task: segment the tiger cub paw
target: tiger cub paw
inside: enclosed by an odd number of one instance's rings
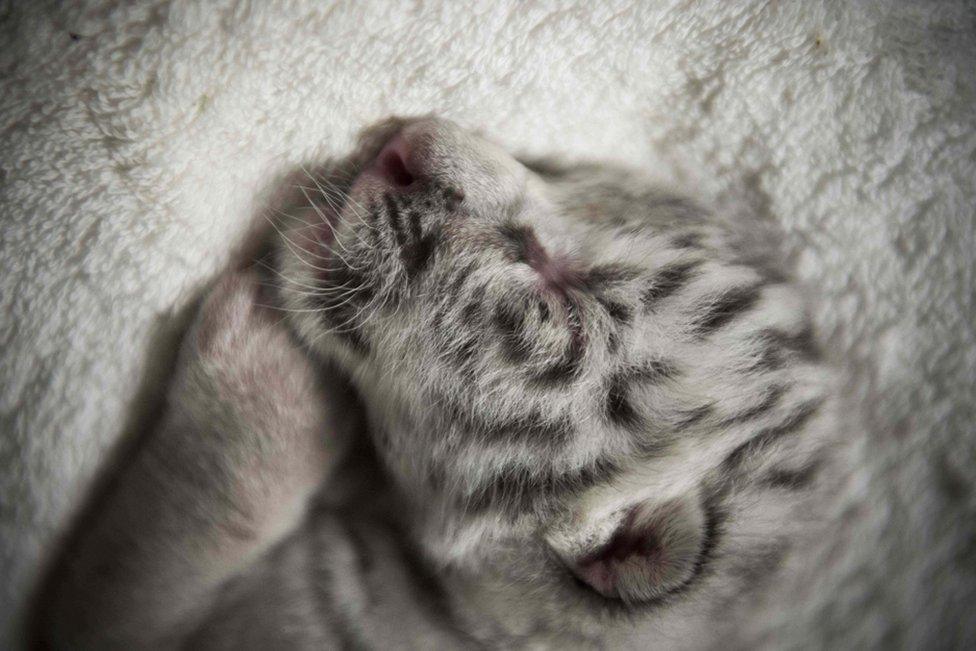
[[[290,463],[332,465],[326,462],[340,451],[349,416],[344,413],[349,399],[344,381],[335,377],[324,377],[311,357],[297,345],[285,326],[284,313],[272,306],[273,296],[263,287],[259,276],[253,271],[228,273],[217,282],[203,303],[185,342],[171,402],[175,408],[194,423],[194,429],[211,432],[216,437],[238,437],[237,443],[246,443],[263,455],[278,455]]]

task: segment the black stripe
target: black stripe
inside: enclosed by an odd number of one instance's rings
[[[635,280],[641,273],[639,269],[622,264],[610,263],[595,266],[588,270],[582,282],[583,287],[591,291],[598,292]]]
[[[445,203],[446,210],[453,211],[458,208],[465,198],[464,192],[459,189],[451,187],[442,188],[441,195]]]
[[[678,597],[689,592],[708,576],[715,553],[724,533],[724,526],[729,516],[721,500],[725,497],[725,490],[717,490],[706,494],[702,501],[702,508],[704,512],[704,527],[699,555],[689,576],[683,583],[671,589],[665,594],[643,602],[641,605],[657,607],[673,601]]]
[[[624,304],[610,300],[602,296],[597,298],[598,301],[613,321],[621,325],[627,325],[631,322],[633,314],[631,308]]]
[[[949,504],[961,504],[970,499],[972,488],[967,479],[967,475],[962,472],[966,462],[965,457],[950,456],[945,453],[931,455],[930,464],[935,487]]]
[[[539,320],[542,324],[548,322],[551,317],[551,312],[548,303],[540,299],[537,304],[539,315]]]
[[[475,263],[468,263],[468,264],[459,270],[450,285],[445,292],[445,299],[448,301],[454,301],[453,297],[458,296],[461,292],[462,287],[476,267]]]
[[[769,388],[765,391],[762,399],[755,405],[739,413],[725,419],[721,422],[721,426],[730,426],[740,424],[756,418],[768,412],[776,406],[788,390],[786,386],[778,385]]]
[[[619,466],[610,458],[601,458],[589,464],[567,471],[555,470],[546,466],[541,473],[538,467],[513,466],[497,473],[469,490],[461,499],[461,506],[470,512],[476,512],[491,508],[498,508],[513,517],[530,510],[540,512],[553,505],[552,500],[565,499],[568,495],[580,493],[595,485],[609,481],[620,471]]]
[[[676,377],[679,373],[679,371],[675,364],[669,361],[661,359],[655,359],[643,363],[637,366],[622,371],[630,380],[634,381],[655,383]]]
[[[478,340],[474,337],[466,337],[457,344],[453,351],[453,356],[459,368],[463,368],[468,365],[475,355],[478,345]]]
[[[579,306],[575,301],[570,298],[564,304],[566,312],[567,325],[569,330],[571,348],[581,357],[585,354],[587,341],[582,318]]]
[[[371,349],[367,341],[358,330],[343,330],[334,333],[339,337],[346,341],[357,353],[364,357],[370,354]]]
[[[408,213],[408,219],[411,235],[414,243],[418,243],[422,237],[420,222],[420,213],[415,209],[411,209]]]
[[[398,207],[392,195],[388,193],[384,195],[387,218],[397,246],[401,249],[404,245],[404,237],[399,220],[400,216]]]
[[[326,289],[333,289],[329,293],[316,295],[316,300],[326,307],[331,307],[343,302],[351,295],[348,293],[355,290],[356,299],[360,298],[362,292],[369,292],[369,296],[372,296],[372,284],[366,274],[359,270],[341,264],[332,270],[329,285]]]
[[[316,306],[322,308],[321,319],[325,328],[338,338],[344,341],[359,354],[364,356],[370,353],[370,345],[357,329],[359,325],[350,321],[360,309],[374,298],[376,290],[371,280],[358,271],[342,266],[333,272],[336,286],[347,285],[345,289],[336,292],[320,294],[313,298]]]
[[[460,317],[462,322],[470,328],[478,328],[483,324],[485,316],[485,309],[483,304],[485,291],[485,286],[480,286],[474,290],[470,298],[461,311]]]
[[[371,200],[367,207],[364,219],[364,223],[368,226],[366,236],[368,237],[370,248],[374,251],[381,250],[379,220],[379,209],[375,200]]]
[[[531,226],[510,222],[506,222],[500,225],[498,229],[504,243],[504,250],[507,258],[513,262],[525,264],[537,270],[542,268],[549,260],[547,252],[539,240],[534,230]]]
[[[693,201],[685,197],[671,195],[667,196],[657,197],[649,200],[647,206],[649,210],[669,212],[671,218],[679,218],[683,221],[696,220],[701,220],[705,215],[706,211],[700,206]]]
[[[440,241],[440,230],[435,227],[426,235],[418,237],[412,244],[402,249],[401,256],[409,279],[413,280],[428,267]]]
[[[749,457],[767,448],[782,438],[795,433],[804,427],[815,414],[824,400],[815,400],[803,404],[798,408],[784,421],[778,425],[761,430],[752,438],[742,443],[729,453],[720,465],[724,471],[731,473],[739,470]]]
[[[440,492],[444,490],[447,482],[447,478],[443,468],[435,464],[427,464],[426,471],[424,478],[426,487],[435,492]]]
[[[604,412],[607,420],[616,425],[629,429],[639,429],[643,424],[643,420],[629,400],[626,392],[627,386],[617,381],[612,381],[608,387],[604,403]]]
[[[531,346],[525,335],[524,316],[515,306],[505,303],[501,303],[496,307],[494,321],[497,330],[501,338],[503,356],[509,363],[518,364],[524,362],[529,356],[531,352]]]
[[[447,426],[459,429],[465,436],[465,440],[475,440],[506,443],[517,442],[529,445],[541,452],[552,453],[567,446],[574,434],[574,424],[565,418],[547,419],[536,409],[521,416],[509,419],[487,419],[483,416],[470,411],[453,400],[445,399],[443,403],[448,419]]]
[[[644,425],[644,420],[632,403],[629,397],[631,386],[638,383],[657,383],[674,377],[678,372],[677,368],[671,363],[663,360],[652,360],[641,365],[621,370],[610,375],[607,381],[606,395],[604,401],[604,413],[608,421],[616,425],[629,429],[638,429]]]
[[[696,270],[702,263],[698,260],[693,261],[671,264],[658,271],[641,295],[641,299],[645,309],[652,309],[655,304],[669,297],[678,291],[694,277]]]
[[[776,370],[785,366],[788,361],[792,358],[808,361],[817,361],[821,356],[811,327],[807,325],[797,333],[790,334],[774,329],[768,329],[761,332],[755,339],[762,348],[754,363],[747,370]]]
[[[443,323],[446,313],[450,305],[447,300],[439,302],[435,308],[434,308],[430,327],[433,332],[441,332]],[[447,336],[447,332],[442,333]]]
[[[672,241],[672,245],[677,248],[692,249],[702,248],[703,233],[692,232],[676,236]]]
[[[608,382],[604,404],[604,413],[607,420],[615,425],[629,429],[639,429],[643,424],[643,419],[630,401],[628,394],[630,384],[625,374],[618,373],[611,376]]]
[[[774,371],[785,367],[787,357],[780,345],[773,343],[769,343],[762,348],[754,362],[747,366],[743,371]]]
[[[528,382],[532,385],[543,387],[567,384],[576,379],[582,366],[585,350],[582,338],[571,334],[569,342],[560,359],[531,377]]]
[[[679,420],[674,424],[674,430],[679,431],[697,424],[709,416],[714,412],[714,404],[705,404],[695,408],[678,413]]]
[[[815,361],[821,358],[821,353],[815,338],[812,326],[806,324],[800,331],[794,334],[783,334],[780,339],[780,344],[784,349],[789,351],[805,361]]]
[[[444,321],[447,316],[447,312],[455,305],[455,297],[460,295],[463,286],[477,266],[472,262],[459,269],[453,277],[449,274],[439,275],[439,294],[443,297],[434,310],[431,326],[433,330],[440,331]]]
[[[582,355],[570,344],[561,360],[547,367],[529,379],[531,385],[543,387],[567,384],[575,380],[581,367]]]
[[[546,420],[536,411],[523,417],[496,424],[491,424],[482,432],[491,440],[533,440],[541,443],[548,447],[558,447],[567,444],[573,432],[573,424],[564,419],[553,421]]]
[[[706,305],[696,319],[692,326],[694,333],[700,337],[704,337],[728,324],[741,314],[753,308],[760,299],[760,286],[751,286],[729,290]]]
[[[791,490],[803,490],[808,488],[813,484],[820,469],[821,465],[818,461],[814,461],[795,469],[787,468],[775,468],[769,471],[759,482],[763,485],[772,488]]]

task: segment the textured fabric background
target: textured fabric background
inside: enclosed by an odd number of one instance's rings
[[[238,1],[188,3],[150,2],[87,2],[84,8],[54,10],[40,2],[0,2],[0,578],[0,646],[6,647],[32,582],[113,446],[157,397],[183,314],[244,239],[279,178],[297,165],[348,149],[357,128],[389,114],[436,112],[482,130],[516,151],[616,159],[661,170],[718,202],[760,212],[783,225],[801,276],[824,297],[818,320],[836,358],[850,362],[870,429],[853,428],[866,469],[849,493],[849,502],[875,515],[858,539],[879,549],[877,562],[848,588],[853,598],[870,593],[881,619],[912,614],[904,589],[883,583],[886,548],[896,557],[952,518],[973,516],[972,464],[976,354],[974,275],[976,180],[976,15],[964,2],[670,2],[534,3]],[[927,482],[948,481],[964,505],[948,510],[927,506]],[[931,586],[959,549],[937,549],[911,585]],[[891,543],[893,520],[905,534]],[[947,595],[933,589],[933,607]]]

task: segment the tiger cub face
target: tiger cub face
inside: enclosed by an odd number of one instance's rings
[[[794,288],[737,249],[727,228],[692,201],[655,186],[635,172],[609,166],[521,162],[494,145],[442,119],[392,120],[367,131],[357,152],[324,177],[310,178],[306,203],[284,226],[277,250],[283,300],[296,331],[312,349],[347,368],[366,404],[375,445],[412,510],[409,519],[426,554],[444,566],[495,576],[497,589],[536,595],[536,604],[621,607],[676,602],[708,581],[731,582],[753,561],[769,562],[793,498],[815,481],[823,451],[812,431],[826,418],[827,383],[811,338],[803,302]]]

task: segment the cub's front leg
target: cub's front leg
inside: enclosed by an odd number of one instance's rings
[[[107,496],[64,555],[41,602],[37,628],[44,645],[62,648],[174,647],[205,613],[220,585],[245,568],[298,523],[307,500],[332,469],[351,428],[351,416],[343,410],[347,393],[336,378],[319,379],[311,363],[290,339],[279,314],[259,305],[259,282],[252,272],[223,277],[205,302],[185,341],[163,420],[119,474]]]

